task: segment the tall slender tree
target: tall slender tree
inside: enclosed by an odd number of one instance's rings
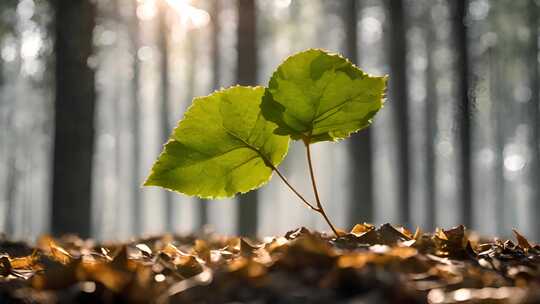
[[[140,167],[141,159],[141,127],[140,122],[141,118],[140,107],[140,62],[138,56],[138,51],[141,47],[140,26],[139,20],[137,14],[137,0],[131,0],[132,9],[132,13],[130,17],[129,28],[129,33],[133,58],[132,65],[133,73],[131,81],[131,110],[130,125],[132,136],[132,174],[131,187],[132,193],[131,197],[132,201],[132,232],[136,235],[140,235],[143,231],[144,224],[142,214],[142,200],[140,192],[141,178],[141,171]]]
[[[0,87],[2,90],[2,94],[0,94],[0,113],[4,114],[0,121],[0,127],[2,131],[2,135],[1,139],[3,143],[1,146],[3,159],[6,165],[5,176],[5,182],[2,193],[5,203],[5,216],[4,231],[9,236],[13,236],[15,229],[15,201],[20,173],[17,164],[16,140],[19,138],[17,130],[13,122],[16,108],[16,101],[6,96],[8,86],[5,82],[5,62],[0,57]],[[20,56],[17,60],[15,65],[18,71],[20,68]],[[2,27],[7,27],[7,24],[1,24]],[[2,31],[0,38],[5,34]]]
[[[538,59],[539,55],[538,39],[539,35],[539,8],[535,0],[529,0],[529,26],[531,30],[528,56],[530,76],[530,87],[531,91],[530,110],[529,110],[531,126],[531,138],[532,154],[531,169],[533,174],[531,180],[536,182],[540,181],[540,105],[540,79]],[[533,186],[532,207],[536,210],[531,210],[530,214],[534,215],[531,221],[534,225],[533,229],[535,234],[536,239],[540,239],[540,222],[536,217],[540,212],[540,190],[538,186]]]
[[[16,218],[16,202],[15,202],[19,184],[21,180],[20,177],[22,175],[18,166],[18,154],[16,141],[19,137],[18,131],[14,123],[14,119],[16,108],[16,102],[11,102],[6,106],[8,107],[7,111],[5,128],[10,131],[10,136],[6,138],[8,148],[6,158],[7,170],[6,174],[5,195],[5,200],[6,204],[5,209],[6,219],[4,232],[9,236],[13,236],[15,232]],[[20,68],[20,64],[16,65]]]
[[[405,16],[405,12],[402,0],[387,0],[387,5],[389,13],[389,28],[388,43],[387,47],[390,66],[390,75],[389,86],[394,106],[396,132],[399,157],[398,180],[399,210],[400,222],[405,225],[410,223],[410,167],[409,128],[408,124],[409,120],[409,106],[407,72],[406,55],[407,51],[406,34],[407,30]]]
[[[460,188],[459,186],[460,195],[459,199],[460,205],[460,218],[462,223],[466,226],[471,227],[473,215],[472,200],[472,182],[471,159],[471,105],[469,95],[469,81],[470,75],[466,19],[468,4],[468,0],[453,0],[449,2],[453,5],[452,27],[456,52],[455,70],[457,78],[456,88],[459,101],[457,105],[455,121],[458,127],[460,173],[459,178]]]
[[[496,161],[494,165],[494,184],[496,213],[497,233],[501,235],[505,233],[505,222],[504,201],[506,190],[506,185],[504,177],[504,157],[503,153],[505,141],[505,135],[503,123],[505,106],[501,101],[505,99],[505,94],[504,89],[500,87],[502,71],[501,62],[499,62],[500,56],[497,45],[489,47],[487,51],[489,59],[489,75],[491,107],[491,120],[493,124],[494,134],[494,152],[496,156]]]
[[[83,237],[91,236],[91,197],[92,163],[94,148],[94,122],[95,92],[94,71],[88,63],[93,53],[92,37],[95,24],[96,11],[95,2],[91,0],[54,0],[53,4],[55,16],[56,91],[53,177],[52,206],[52,232],[57,235],[65,233],[77,233]]]
[[[212,20],[211,24],[212,28],[211,39],[211,45],[212,67],[212,86],[214,90],[220,89],[221,78],[220,80],[221,68],[220,45],[219,36],[220,38],[220,18],[221,6],[219,0],[214,0],[212,3],[211,12],[211,16]]]
[[[213,90],[219,89],[220,85],[220,67],[221,63],[220,52],[219,53],[220,47],[219,39],[220,31],[220,0],[213,0],[211,4],[210,12],[211,20],[210,27],[211,25],[211,40],[210,42],[212,66],[212,86]],[[199,203],[199,225],[201,228],[208,223],[208,200],[201,200]]]
[[[114,188],[115,214],[121,214],[122,210],[122,189],[121,185],[122,181],[121,165],[122,159],[122,147],[124,139],[122,135],[122,130],[123,126],[122,115],[123,110],[121,103],[121,85],[123,76],[121,72],[121,65],[116,61],[113,65],[114,73],[111,75],[114,80],[115,84],[112,89],[112,98],[111,102],[113,107],[112,109],[113,119],[114,149]],[[110,0],[111,8],[111,14],[114,19],[114,30],[117,37],[121,36],[122,27],[121,25],[120,0]],[[118,38],[112,46],[112,53],[117,57],[121,52],[121,45]],[[113,226],[113,230],[117,233],[119,232],[121,223],[116,220]]]
[[[168,9],[166,1],[165,0],[158,1],[158,47],[160,54],[160,119],[160,130],[162,142],[167,142],[171,131],[169,110],[169,46],[168,41],[169,27],[167,21],[167,13]],[[175,218],[173,202],[173,196],[169,191],[164,192],[165,202],[165,209],[166,227],[167,231],[172,232],[174,229],[174,218]]]
[[[371,141],[371,128],[366,128],[351,138],[349,145],[349,153],[352,164],[350,177],[352,182],[349,211],[348,214],[348,224],[353,225],[360,222],[372,222],[374,217],[373,213],[374,209],[373,192],[373,175]],[[343,16],[345,27],[345,38],[344,55],[351,60],[354,64],[358,64],[358,33],[357,29],[358,17],[358,12],[362,3],[357,0],[348,0],[343,2]]]
[[[15,232],[16,219],[15,216],[15,202],[18,185],[20,181],[20,177],[21,173],[17,166],[17,161],[14,149],[13,149],[7,159],[8,163],[8,169],[6,179],[6,192],[5,196],[6,200],[6,204],[5,214],[6,212],[5,232],[8,236],[12,236]]]
[[[238,0],[238,4],[237,49],[237,82],[241,85],[252,85],[256,84],[257,78],[257,54],[256,31],[256,2],[252,0]],[[241,235],[252,236],[256,235],[258,223],[258,196],[257,191],[251,191],[239,197],[239,223],[238,230]]]
[[[437,202],[436,193],[436,161],[435,144],[437,129],[437,105],[436,76],[434,52],[436,40],[435,25],[431,16],[431,10],[428,8],[424,17],[426,33],[426,49],[427,65],[425,74],[426,80],[425,126],[426,130],[425,140],[426,154],[426,223],[427,229],[434,230],[436,223],[436,207]]]

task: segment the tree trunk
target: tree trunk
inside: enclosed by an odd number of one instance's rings
[[[252,0],[238,0],[237,57],[237,82],[241,85],[255,85],[257,76],[257,57],[256,34],[256,3]],[[239,225],[238,229],[240,235],[249,236],[255,236],[257,232],[258,220],[258,198],[257,191],[252,191],[239,196]]]
[[[17,95],[17,85],[21,81],[20,76],[22,64],[20,50],[21,50],[20,37],[18,37],[16,49],[19,50],[14,63],[15,67],[11,72],[18,76],[8,82],[10,87],[9,92],[3,91],[4,94],[3,99],[7,97],[8,100],[5,100],[6,116],[4,128],[6,144],[5,146],[7,170],[6,174],[5,195],[6,209],[5,214],[6,218],[5,225],[5,233],[12,238],[17,231],[17,201],[16,203],[18,188],[20,187],[22,174],[20,166],[19,141],[22,137],[19,129],[14,122],[18,110]]]
[[[435,47],[436,36],[435,33],[435,25],[429,13],[425,15],[426,21],[426,51],[428,63],[426,69],[426,94],[425,115],[426,135],[425,139],[426,155],[426,218],[426,229],[435,230],[436,222],[436,207],[437,203],[436,192],[436,160],[435,146],[437,131],[437,97],[436,82],[435,59],[433,55]],[[429,12],[432,10],[426,10]]]
[[[505,135],[503,121],[504,117],[504,105],[500,100],[505,100],[504,91],[499,84],[501,83],[501,75],[504,75],[502,71],[499,52],[496,51],[497,46],[492,46],[488,49],[489,63],[489,73],[491,108],[490,118],[493,123],[494,132],[494,151],[496,158],[494,169],[495,178],[494,183],[496,213],[497,232],[500,236],[507,232],[505,231],[506,225],[505,226],[504,200],[506,191],[505,187],[504,172],[504,155],[503,155],[505,140]]]
[[[212,90],[218,90],[220,86],[220,47],[219,43],[220,27],[220,21],[219,17],[220,11],[220,0],[213,0],[210,13],[211,17],[211,39],[210,43],[212,63]],[[199,227],[202,228],[209,222],[208,215],[209,214],[208,205],[209,201],[200,199],[198,203],[199,209]]]
[[[471,109],[469,97],[469,70],[468,47],[466,21],[466,14],[468,6],[468,1],[464,0],[452,0],[453,12],[452,25],[454,36],[454,42],[457,54],[455,71],[458,78],[456,88],[457,92],[460,99],[456,111],[456,116],[455,120],[458,127],[460,174],[458,179],[460,184],[460,193],[459,197],[461,214],[460,219],[465,226],[471,228],[473,215],[472,204],[471,147]]]
[[[409,138],[408,87],[407,76],[406,55],[407,51],[405,14],[402,0],[387,0],[389,15],[389,38],[387,46],[390,66],[390,72],[389,87],[394,107],[396,132],[397,136],[399,170],[398,177],[398,186],[400,223],[404,225],[410,224],[410,159]]]
[[[141,46],[140,37],[140,26],[137,14],[137,0],[132,0],[133,10],[129,25],[130,40],[132,45],[133,57],[133,77],[131,83],[131,98],[132,102],[131,111],[130,124],[132,135],[132,149],[133,153],[132,158],[132,179],[131,183],[132,191],[132,231],[136,236],[140,236],[143,232],[144,223],[142,216],[142,211],[140,187],[142,183],[140,166],[141,160],[141,128],[140,123],[141,119],[140,108],[140,64],[137,52]]]
[[[11,130],[11,135],[15,140],[10,140],[9,141],[10,148],[7,152],[7,163],[8,169],[6,178],[5,193],[6,204],[5,216],[6,214],[5,230],[4,230],[8,237],[13,237],[16,229],[15,225],[16,225],[15,203],[18,185],[19,185],[21,172],[17,165],[18,164],[17,157],[17,145],[15,141],[18,138],[18,135],[12,122],[12,119],[14,108],[8,117],[8,123],[7,127]]]
[[[351,191],[349,206],[348,223],[351,227],[357,223],[368,222],[372,222],[374,218],[373,185],[372,181],[373,177],[371,141],[371,129],[367,128],[351,137],[349,145],[349,153],[351,161],[350,187]],[[348,0],[343,2],[343,15],[345,26],[345,50],[344,55],[352,62],[358,65],[358,34],[357,27],[359,6],[362,4],[356,0]]]
[[[55,0],[54,5],[56,22],[55,26],[56,82],[55,126],[52,206],[52,232],[56,235],[67,233],[77,233],[83,237],[89,237],[91,232],[91,197],[92,163],[94,148],[94,119],[95,97],[94,70],[88,65],[88,59],[93,53],[92,35],[95,24],[96,10],[94,1],[88,0]]]
[[[0,161],[4,161],[6,165],[5,181],[2,194],[4,196],[5,220],[3,230],[8,237],[13,237],[14,227],[14,212],[16,187],[19,174],[16,165],[16,146],[13,140],[18,138],[12,122],[13,120],[15,105],[16,103],[7,97],[4,79],[4,61],[0,57],[0,88],[1,92],[0,97],[0,125],[1,135],[0,140],[3,144],[0,148],[2,158]]]
[[[214,0],[212,3],[211,14],[212,18],[211,27],[212,25],[211,44],[212,68],[212,86],[214,90],[220,89],[221,58],[220,55],[220,46],[219,42],[220,32],[220,15],[221,9],[220,4],[220,0]]]
[[[539,111],[540,101],[540,77],[538,67],[538,57],[539,53],[538,42],[538,35],[539,17],[538,6],[535,0],[529,0],[529,24],[531,31],[530,37],[531,39],[529,46],[529,53],[530,85],[531,93],[530,108],[529,112],[531,125],[531,143],[532,149],[531,158],[531,181],[533,181],[531,202],[531,223],[535,226],[531,227],[534,232],[536,240],[540,239],[540,222],[536,217],[540,212],[540,188],[533,184],[540,182],[540,115]]]
[[[167,22],[167,11],[168,9],[165,1],[158,1],[158,8],[159,12],[158,17],[158,46],[160,53],[161,60],[160,63],[160,88],[161,106],[160,117],[161,127],[160,125],[162,142],[167,142],[171,132],[169,110],[169,53],[168,38],[169,28]],[[172,194],[167,191],[164,192],[165,200],[165,206],[166,230],[173,233],[175,217]]]
[[[113,135],[115,139],[114,142],[114,194],[115,214],[116,216],[120,215],[123,211],[121,188],[122,182],[121,166],[122,156],[122,148],[123,142],[122,129],[123,125],[122,116],[123,109],[121,107],[121,85],[123,76],[121,72],[122,68],[118,62],[113,63],[114,73],[111,75],[115,83],[112,88],[112,98],[111,102],[113,105]],[[117,38],[121,36],[120,21],[121,16],[119,4],[119,0],[111,0],[112,12],[111,12],[115,22],[115,30]],[[113,46],[113,53],[116,56],[122,56],[119,51],[120,45],[118,38]],[[114,221],[113,226],[113,230],[115,233],[119,233],[121,228],[120,225],[121,225],[120,221]]]

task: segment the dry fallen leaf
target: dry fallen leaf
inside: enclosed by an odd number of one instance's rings
[[[518,245],[525,251],[527,251],[533,247],[529,244],[528,240],[515,229],[512,229],[513,232],[518,242]]]

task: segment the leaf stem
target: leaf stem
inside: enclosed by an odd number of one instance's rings
[[[272,168],[286,185],[287,185],[292,192],[301,199],[301,201],[307,205],[307,207],[315,211],[319,212],[319,209],[311,204],[292,186],[284,176],[276,167],[272,165]]]
[[[323,217],[332,230],[336,236],[337,237],[339,237],[337,230],[331,222],[323,208],[319,195],[315,180],[313,167],[312,164],[311,154],[309,141],[304,140],[304,144],[306,148],[307,153],[307,157],[310,174],[314,193],[315,195],[317,205],[317,209],[315,211],[319,212]]]

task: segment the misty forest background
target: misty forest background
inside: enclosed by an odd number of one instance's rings
[[[154,188],[139,188],[163,144],[193,97],[235,84],[262,84],[281,61],[294,52],[313,47],[341,52],[370,74],[390,74],[388,101],[372,126],[340,144],[321,143],[314,146],[314,156],[322,200],[338,227],[349,228],[356,222],[401,223],[413,229],[416,224],[426,230],[462,223],[487,235],[507,236],[514,226],[533,240],[540,240],[539,84],[539,3],[533,0],[340,0],[191,0],[0,0],[0,230],[12,238],[32,239],[41,234],[73,232],[102,239],[124,239],[136,235],[169,232],[189,233],[209,224],[222,234],[277,235],[301,225],[326,231],[327,227],[317,214],[306,209],[276,177],[266,187],[235,199],[204,201]],[[302,192],[311,195],[303,148],[294,144],[282,170]]]

